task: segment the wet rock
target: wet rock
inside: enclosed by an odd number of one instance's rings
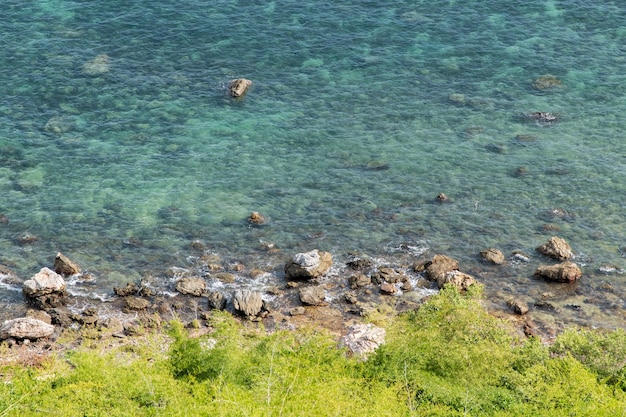
[[[363,358],[364,359],[370,354],[380,347],[385,341],[386,332],[384,328],[377,327],[370,323],[366,324],[358,324],[350,327],[347,335],[342,338],[342,343],[355,355]]]
[[[236,277],[234,274],[225,272],[220,272],[222,273],[217,273],[212,276],[225,283],[231,283],[235,282]]]
[[[382,282],[393,283],[404,282],[408,279],[407,276],[399,272],[392,268],[386,267],[382,267],[371,276],[372,282],[377,282],[381,283]]]
[[[237,98],[242,97],[247,91],[252,84],[252,81],[244,78],[240,78],[238,79],[234,79],[229,82],[228,91],[231,96]]]
[[[260,213],[258,212],[252,212],[248,218],[249,219],[247,219],[250,224],[257,225],[263,225],[267,223],[268,223],[268,218]]]
[[[19,246],[23,246],[28,245],[35,243],[40,240],[40,238],[27,232],[17,237],[16,241]]]
[[[179,280],[176,284],[176,290],[182,294],[197,296],[202,296],[207,290],[207,285],[205,280],[201,278],[197,277],[192,277],[190,278],[183,278]]]
[[[533,81],[532,85],[534,89],[541,91],[551,90],[554,89],[561,88],[563,85],[561,80],[555,76],[551,75],[545,75],[540,77],[539,77]]]
[[[82,72],[87,75],[92,76],[98,76],[106,73],[110,71],[110,57],[105,54],[100,54],[95,57],[91,60],[83,64],[82,68]]]
[[[226,297],[221,292],[217,291],[213,291],[208,294],[208,304],[210,309],[219,310],[224,310],[226,306]]]
[[[77,274],[79,274],[81,271],[80,267],[63,254],[59,252],[55,258],[53,267],[55,272],[65,277]]]
[[[572,262],[568,261],[559,264],[547,266],[543,265],[538,267],[535,271],[534,276],[557,282],[573,282],[579,279],[583,275],[579,266]]]
[[[0,339],[4,340],[9,338],[34,340],[51,336],[54,332],[54,326],[37,319],[30,317],[23,317],[5,321],[0,328]]]
[[[385,282],[380,285],[380,289],[381,293],[391,295],[396,294],[398,290],[396,286],[394,284]]]
[[[257,316],[261,311],[263,306],[263,302],[262,297],[260,292],[247,290],[238,290],[234,292],[233,303],[235,310],[249,318]]]
[[[324,252],[316,249],[309,252],[301,253],[296,254],[285,266],[285,273],[286,279],[293,279],[306,280],[320,277],[328,271],[332,265],[332,255],[328,252]]]
[[[150,305],[149,300],[142,298],[133,296],[129,296],[124,299],[125,303],[123,311],[141,311],[147,309]]]
[[[453,285],[461,292],[467,291],[470,286],[476,284],[477,282],[474,277],[468,274],[461,272],[457,270],[452,270],[454,271],[447,272],[442,279],[437,280],[438,287],[441,289],[447,284]]]
[[[304,305],[319,306],[324,306],[329,304],[325,300],[326,296],[324,286],[309,286],[311,287],[300,288],[299,293],[300,300]]]
[[[140,289],[138,285],[134,283],[127,283],[125,287],[115,287],[113,288],[114,292],[117,296],[124,297],[125,297],[138,294],[138,293]]]
[[[549,257],[562,261],[570,259],[574,257],[574,255],[569,244],[565,240],[555,236],[552,236],[548,242],[536,248],[537,251]]]
[[[524,113],[522,117],[528,120],[533,121],[540,125],[544,125],[551,124],[559,120],[560,117],[556,114],[551,112],[532,112],[528,113]]]
[[[366,271],[373,268],[374,264],[372,260],[364,258],[354,258],[347,262],[346,265],[350,268],[356,271]]]
[[[10,221],[9,220],[8,216],[4,215],[5,214],[0,214],[0,224],[5,225],[9,224]]]
[[[499,250],[498,249],[490,248],[491,249],[487,249],[480,252],[481,257],[486,261],[493,264],[500,265],[504,262],[504,257],[503,253]]]
[[[443,193],[441,193],[436,197],[436,201],[443,202],[448,202],[450,201],[447,195]]]
[[[23,287],[23,293],[30,298],[36,298],[52,294],[65,295],[66,284],[62,276],[53,271],[48,268],[44,267],[35,275],[30,279],[24,282]]]
[[[363,274],[357,274],[359,275],[354,275],[349,278],[349,282],[351,289],[355,289],[367,286],[371,284],[372,282],[371,278]]]
[[[514,300],[510,300],[507,304],[510,309],[515,313],[519,315],[525,315],[529,310],[528,305],[524,302],[520,300],[512,299]]]
[[[458,270],[459,266],[458,261],[455,260],[445,255],[437,254],[428,262],[423,264],[425,273],[427,279],[438,282],[444,280],[445,280],[446,274],[451,271]],[[417,264],[415,268],[419,267]]]

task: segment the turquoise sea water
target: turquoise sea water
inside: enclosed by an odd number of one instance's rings
[[[617,1],[419,1],[296,2],[292,1],[186,1],[86,2],[58,1],[3,1],[0,5],[0,210],[0,261],[25,279],[51,263],[57,251],[62,251],[94,276],[93,292],[105,294],[117,285],[149,275],[160,279],[170,267],[193,267],[202,254],[189,245],[197,239],[225,264],[241,262],[248,268],[278,269],[288,255],[315,248],[331,251],[339,264],[351,252],[381,258],[388,263],[409,263],[412,249],[449,254],[486,284],[495,306],[504,304],[507,294],[535,300],[549,293],[579,314],[572,320],[597,325],[623,323],[626,258],[626,6]],[[551,286],[530,278],[540,259],[533,250],[555,234],[570,242],[586,275],[576,287]],[[479,262],[478,251],[495,246],[508,255],[518,249],[534,256],[531,263],[491,269]],[[229,79],[250,78],[254,85],[242,100],[233,100],[225,91]],[[85,75],[84,64],[105,53],[109,58],[109,70],[100,74]],[[533,81],[544,75],[555,75],[562,85],[546,90],[533,89]],[[533,112],[553,112],[560,120],[541,125],[521,116]],[[267,226],[250,228],[245,219],[254,210],[271,217]],[[6,305],[22,300],[18,292],[0,288],[0,300]],[[259,248],[268,242],[282,249],[272,255]],[[434,198],[443,191],[452,202],[439,204]]]

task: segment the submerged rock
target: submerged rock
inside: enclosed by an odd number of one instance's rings
[[[328,252],[324,252],[316,249],[309,252],[296,254],[285,266],[285,275],[287,280],[294,279],[306,280],[320,277],[326,273],[332,265],[332,255]]]
[[[54,262],[54,270],[56,273],[66,277],[72,275],[79,274],[81,271],[80,267],[63,254],[59,252],[56,256]]]
[[[95,57],[91,60],[84,63],[82,67],[82,72],[87,75],[92,76],[98,76],[106,73],[110,71],[110,57],[105,54],[100,54]]]
[[[563,239],[555,236],[552,236],[548,242],[536,248],[537,251],[545,255],[553,258],[557,260],[562,261],[570,259],[574,257],[574,255],[569,244]]]
[[[43,321],[30,317],[23,317],[5,321],[0,328],[0,339],[6,339],[10,338],[19,339],[27,339],[32,340],[49,337],[54,333],[54,326]]]
[[[549,90],[557,88],[561,88],[563,85],[561,80],[555,76],[547,74],[547,75],[541,76],[534,80],[532,84],[533,88],[537,90],[542,91]]]
[[[572,262],[568,261],[555,265],[548,266],[544,265],[538,267],[534,274],[534,276],[557,282],[573,282],[577,280],[582,276],[582,272],[579,266]]]

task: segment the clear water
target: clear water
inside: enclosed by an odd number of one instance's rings
[[[395,249],[405,243],[421,245],[459,259],[463,269],[477,274],[498,306],[508,294],[534,300],[546,291],[564,293],[562,301],[584,294],[601,299],[580,322],[621,325],[626,276],[598,272],[603,264],[626,268],[626,141],[626,6],[617,1],[445,1],[441,0],[329,2],[313,1],[186,1],[89,2],[52,0],[3,2],[0,17],[0,211],[9,222],[0,224],[0,263],[9,266],[25,279],[50,263],[60,250],[95,276],[95,292],[110,293],[111,287],[149,274],[158,278],[170,267],[188,267],[197,254],[189,244],[198,239],[223,260],[271,270],[295,252],[316,248],[331,251],[338,262],[353,252],[405,263],[411,255]],[[529,264],[492,269],[478,262],[478,251],[494,246],[509,254],[516,249],[532,253],[554,233],[570,242],[586,274],[577,288],[565,290],[530,279],[538,257]],[[225,85],[234,77],[250,78],[254,84],[242,101],[227,96]],[[101,53],[110,56],[110,71],[97,76],[84,75],[81,66]],[[563,87],[541,92],[532,87],[533,80],[548,73],[561,79]],[[520,116],[537,110],[559,114],[559,122],[541,126]],[[267,226],[251,229],[245,220],[255,210],[272,218]],[[0,299],[6,305],[21,301],[18,291],[0,289]],[[272,242],[283,250],[276,256],[259,249],[261,242]],[[453,202],[439,205],[434,200],[443,191]],[[25,234],[39,238],[35,243],[19,244]],[[552,216],[553,209],[565,210],[567,216]],[[560,227],[558,231],[543,230],[546,223]],[[518,140],[516,135],[532,135],[533,141]]]

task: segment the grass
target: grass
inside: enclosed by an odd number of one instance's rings
[[[626,356],[626,333],[621,330],[606,332],[573,329],[561,334],[553,345],[548,346],[535,339],[519,340],[507,323],[489,315],[481,306],[479,288],[462,295],[447,287],[416,311],[396,317],[387,324],[387,343],[365,362],[351,357],[324,331],[313,329],[270,333],[244,327],[227,314],[216,313],[207,324],[216,330],[201,338],[190,338],[180,322],[171,322],[167,335],[156,333],[142,338],[140,343],[129,343],[106,349],[96,343],[51,357],[35,366],[5,366],[0,371],[4,380],[0,387],[0,416],[278,416],[626,416],[624,367]]]

